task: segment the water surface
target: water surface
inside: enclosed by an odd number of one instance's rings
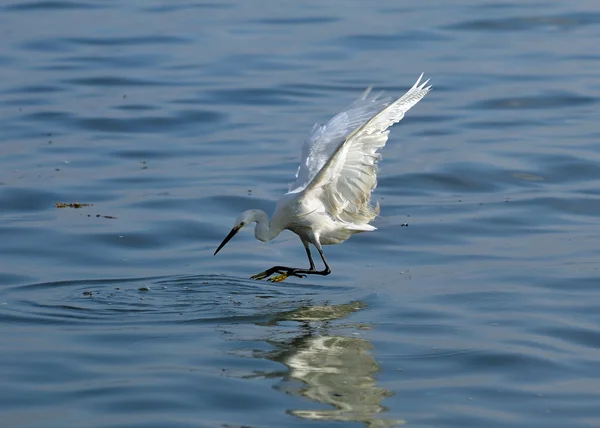
[[[598,122],[600,9],[594,1],[424,1],[411,5],[394,2],[281,2],[35,1],[27,0],[0,5],[0,118],[0,379],[0,416],[7,427],[293,427],[297,426],[440,427],[592,427],[600,425],[600,315],[599,269],[600,159]],[[215,258],[212,254],[241,211],[256,207],[270,212],[296,172],[301,145],[315,121],[325,121],[371,85],[399,96],[423,73],[432,78],[434,90],[393,129],[383,159],[374,199],[382,204],[375,231],[325,249],[334,274],[276,284],[247,279],[274,264],[306,265],[304,250],[295,235],[287,232],[268,245],[255,241],[251,233],[241,233]],[[81,208],[55,208],[56,202],[92,204]]]

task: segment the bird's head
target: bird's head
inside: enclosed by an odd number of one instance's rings
[[[248,210],[239,215],[236,220],[233,227],[229,233],[218,247],[214,254],[215,255],[243,228],[244,227],[253,222],[256,221],[255,216],[254,210]]]

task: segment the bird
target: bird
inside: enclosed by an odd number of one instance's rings
[[[214,256],[244,227],[255,223],[254,235],[257,240],[264,242],[271,241],[286,229],[298,235],[305,249],[309,262],[309,269],[284,266],[275,266],[250,277],[255,280],[267,279],[273,282],[280,282],[290,277],[304,278],[308,275],[330,275],[331,269],[323,252],[323,246],[342,243],[355,234],[377,230],[370,223],[379,213],[379,204],[372,205],[370,201],[372,192],[377,184],[377,168],[381,156],[378,151],[384,147],[388,139],[389,128],[403,118],[406,112],[420,101],[432,89],[428,79],[422,83],[423,73],[404,95],[396,99],[386,96],[381,92],[373,95],[370,87],[355,101],[323,125],[315,124],[309,137],[303,145],[300,165],[297,171],[295,182],[291,184],[287,193],[277,200],[275,210],[270,220],[264,211],[256,209],[247,210],[238,216],[232,229],[215,251]],[[316,248],[324,265],[322,270],[317,269],[311,253],[311,245]]]

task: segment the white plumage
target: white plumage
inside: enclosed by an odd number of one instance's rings
[[[380,207],[369,204],[371,194],[377,183],[377,164],[380,158],[379,150],[386,144],[389,133],[388,128],[402,119],[405,113],[423,98],[431,89],[427,80],[421,84],[422,74],[410,90],[397,100],[377,94],[372,96],[369,89],[357,100],[323,126],[315,125],[310,137],[303,146],[302,158],[295,182],[290,187],[290,191],[277,201],[276,210],[270,222],[265,212],[258,210],[249,210],[239,216],[232,230],[218,248],[215,254],[242,228],[252,222],[256,222],[255,237],[264,242],[272,240],[284,229],[290,230],[298,235],[304,244],[310,263],[310,269],[304,269],[276,266],[251,278],[264,279],[275,273],[281,274],[270,280],[281,281],[290,276],[303,277],[307,274],[329,275],[330,270],[322,251],[322,245],[341,243],[355,233],[376,230],[369,224],[377,215]],[[318,250],[325,265],[325,270],[317,271],[310,253],[309,244],[313,244]]]

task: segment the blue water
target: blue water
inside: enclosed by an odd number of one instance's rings
[[[204,1],[14,0],[0,4],[0,419],[6,427],[299,427],[311,426],[418,427],[600,427],[600,153],[598,112],[600,89],[600,9],[596,1],[486,1],[354,2]],[[251,233],[240,233],[216,258],[212,255],[240,212],[253,207],[271,212],[295,174],[302,144],[314,122],[327,120],[371,85],[399,97],[423,71],[435,87],[393,130],[385,150],[374,199],[382,204],[375,231],[324,249],[334,272],[330,276],[292,279],[278,285],[247,278],[275,264],[308,265],[298,237],[287,231],[269,245],[255,241]],[[93,204],[82,208],[55,208],[57,202]]]

